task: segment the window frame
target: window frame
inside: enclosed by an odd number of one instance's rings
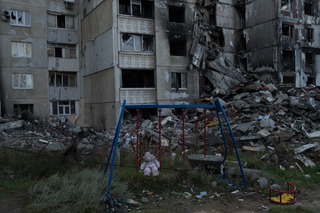
[[[306,28],[306,40],[310,42],[310,41],[314,41],[314,29],[310,27]]]
[[[139,52],[150,53],[154,53],[154,36],[150,35],[137,34],[127,33],[122,33],[120,34],[121,38],[121,51],[126,52]],[[146,45],[145,46],[146,42],[150,42],[150,37],[152,41],[152,45]],[[124,40],[124,36],[126,36],[127,35],[131,37],[125,41]],[[131,42],[132,44],[130,45],[127,43]],[[129,49],[131,46],[132,48],[133,49]],[[127,47],[129,48],[127,49],[126,49]]]
[[[171,89],[180,90],[187,90],[188,88],[188,74],[185,72],[171,72],[171,77],[170,75],[171,83]]]
[[[14,58],[32,58],[32,44],[33,43],[29,42],[11,41],[11,57]]]
[[[50,101],[50,115],[55,116],[61,116],[74,115],[78,114],[78,101],[72,100],[60,100],[58,101]]]
[[[67,87],[72,88],[77,87],[77,73],[75,72],[54,72],[50,71],[49,74],[49,86],[54,87]],[[67,82],[67,85],[64,84]],[[58,82],[59,80],[59,84]]]
[[[27,11],[17,10],[10,10],[10,25],[14,26],[31,27],[31,13]],[[18,18],[15,19],[17,20],[13,20],[12,16],[15,15],[17,17],[19,16],[19,13],[22,13],[21,19],[22,17],[22,23],[19,23],[19,22]],[[14,13],[16,14],[13,14]]]
[[[62,29],[76,29],[75,16],[73,15],[59,14],[55,14],[47,13],[47,26],[50,27]],[[67,24],[71,19],[72,21],[72,26],[70,27],[71,26]],[[63,16],[64,19],[63,23],[60,23],[59,18],[60,20]],[[51,21],[53,22],[55,23],[51,23]]]
[[[65,58],[72,59],[76,59],[77,57],[77,46],[75,45],[50,45],[49,43],[47,50],[48,57]],[[57,52],[60,48],[61,50],[61,56],[58,56]]]
[[[13,73],[12,76],[12,88],[15,89],[24,89],[31,90],[35,87],[34,86],[33,74],[17,73]]]

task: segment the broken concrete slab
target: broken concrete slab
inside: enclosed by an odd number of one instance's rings
[[[313,148],[318,146],[318,144],[306,144],[300,147],[295,148],[295,154],[299,154],[304,152],[305,151]]]
[[[252,131],[255,127],[257,122],[255,121],[250,121],[252,122],[243,123],[238,125],[235,129],[245,133],[246,132]]]
[[[23,122],[22,120],[18,120],[16,121],[12,121],[7,123],[1,124],[0,125],[0,131],[11,129],[14,129],[19,128],[23,126]]]
[[[304,155],[302,154],[298,154],[293,157],[298,160],[299,160],[307,167],[314,167],[316,166],[314,162],[310,159]]]

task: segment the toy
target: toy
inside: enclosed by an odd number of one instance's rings
[[[160,167],[160,163],[159,162],[154,155],[153,156],[150,152],[146,152],[143,157],[143,161],[144,160],[140,167],[140,170],[143,170],[145,176],[150,176],[151,172],[153,176],[158,176],[159,174],[158,168]]]

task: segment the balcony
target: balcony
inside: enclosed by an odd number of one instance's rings
[[[78,72],[79,70],[79,60],[76,58],[65,58],[49,57],[48,60],[48,68],[49,70],[58,71],[67,71]]]
[[[119,67],[123,69],[124,68],[133,68],[150,69],[154,69],[155,67],[155,56],[152,54],[146,54],[132,53],[120,52],[119,55]]]
[[[78,39],[78,34],[77,30],[72,29],[68,29],[58,28],[48,27],[48,34],[47,39],[49,43],[53,43],[70,44],[76,44],[79,42]]]
[[[121,103],[125,100],[126,100],[126,104],[130,105],[135,104],[156,104],[156,89],[154,88],[120,88],[120,99]]]
[[[49,89],[49,96],[50,100],[79,100],[80,98],[80,92],[79,87],[54,87],[50,86]]]
[[[139,34],[154,35],[154,22],[152,19],[148,19],[140,18],[129,16],[120,16],[118,19],[118,24],[119,30],[120,32],[133,33]]]

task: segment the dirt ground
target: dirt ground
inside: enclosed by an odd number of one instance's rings
[[[148,209],[163,209],[167,212],[200,213],[249,213],[268,212],[268,209],[275,207],[280,207],[279,204],[275,204],[270,202],[268,197],[265,193],[259,192],[248,192],[244,194],[240,192],[239,194],[230,195],[223,196],[219,198],[211,196],[210,194],[202,199],[198,200],[196,199],[192,199],[188,200],[184,198],[170,198],[164,199],[160,201],[150,201],[149,203],[141,205],[141,213]],[[315,191],[305,190],[300,190],[297,196],[296,203],[292,205],[282,205],[281,207],[288,208],[294,207],[298,205],[302,207],[308,208],[316,212],[320,212],[320,189]]]
[[[187,199],[182,196],[180,196],[169,194],[163,196],[159,195],[150,196],[147,203],[143,204],[138,208],[131,208],[136,212],[155,212],[156,209],[166,212],[185,213],[251,213],[268,212],[268,209],[275,207],[290,208],[297,206],[299,206],[313,210],[315,212],[320,212],[320,189],[314,190],[307,190],[298,190],[297,194],[296,203],[292,205],[282,205],[271,203],[266,194],[258,191],[248,192],[245,193],[241,192],[233,194],[229,193],[220,197],[209,194],[201,199],[195,199],[193,198]],[[24,213],[26,212],[24,208],[26,198],[26,194],[18,194],[0,199],[0,213]]]

